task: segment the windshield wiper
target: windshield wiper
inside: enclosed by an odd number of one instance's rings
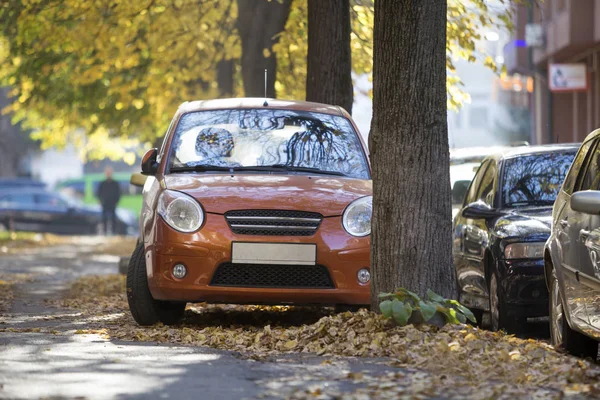
[[[194,172],[217,171],[230,171],[235,170],[235,167],[231,167],[211,165],[193,165],[195,166],[190,166],[174,167],[170,168],[170,172],[174,173],[177,172]]]
[[[322,170],[318,168],[306,167],[291,166],[283,164],[272,164],[274,165],[254,166],[248,166],[232,168],[236,171],[242,170],[263,171],[268,171],[279,170],[295,172],[305,172],[318,174],[329,175],[344,176],[348,176],[342,172],[336,171],[332,171]]]
[[[508,203],[505,204],[506,207],[510,207],[529,206],[549,206],[554,204],[554,201],[550,200],[525,200],[523,201],[519,201]]]

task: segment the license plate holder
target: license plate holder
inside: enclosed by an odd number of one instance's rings
[[[232,263],[253,264],[275,264],[298,265],[315,265],[317,248],[316,244],[304,243],[276,243],[254,242],[232,242]]]

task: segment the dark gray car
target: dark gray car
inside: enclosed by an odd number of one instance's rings
[[[545,246],[545,275],[549,292],[551,340],[555,347],[563,348],[574,354],[597,358],[600,335],[600,130],[596,130],[587,137],[576,156],[554,204],[551,235]]]

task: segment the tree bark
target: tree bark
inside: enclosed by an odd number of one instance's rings
[[[449,171],[449,151],[446,114],[446,18],[447,2],[443,0],[376,0],[375,5],[374,36],[373,117],[371,125],[370,144],[374,186],[371,264],[373,273],[371,295],[373,309],[378,311],[377,293],[404,287],[423,296],[429,288],[445,297],[455,297],[456,285],[451,253],[451,197]]]
[[[275,86],[277,63],[276,57],[272,50],[272,46],[277,43],[278,39],[277,35],[284,30],[290,10],[291,0],[274,1],[262,0],[238,0],[238,28],[241,38],[242,48],[241,67],[245,96],[250,97],[264,97],[264,70],[268,69],[267,92],[267,97],[275,98]],[[265,58],[265,48],[270,54]]]
[[[233,84],[234,64],[233,60],[229,60],[223,59],[217,65],[217,83],[219,91],[219,96],[222,98],[230,97],[233,96]]]
[[[307,67],[306,100],[329,104],[339,105],[351,113],[353,100],[353,89],[351,73],[350,24],[350,11],[349,0],[308,0],[308,44]]]

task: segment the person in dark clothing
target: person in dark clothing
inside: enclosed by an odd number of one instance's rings
[[[114,235],[116,228],[116,215],[115,210],[121,196],[121,191],[118,182],[112,179],[112,169],[108,166],[105,171],[106,180],[100,183],[97,192],[97,196],[100,201],[102,208],[102,215],[104,234],[109,234],[108,224],[109,218],[111,223],[111,231]]]

